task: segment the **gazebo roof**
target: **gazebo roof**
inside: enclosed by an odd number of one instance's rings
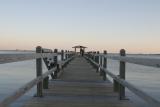
[[[74,48],[87,48],[87,47],[79,45],[77,46],[71,47]]]

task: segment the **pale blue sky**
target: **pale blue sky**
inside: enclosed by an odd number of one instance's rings
[[[156,53],[160,52],[160,0],[0,0],[0,49],[13,49],[17,48],[22,49],[33,49],[37,45],[41,45],[47,48],[65,48],[69,49],[74,45],[79,44],[88,46],[90,50],[91,49],[101,50],[106,49],[111,52],[115,52],[124,47],[128,52],[147,53]]]

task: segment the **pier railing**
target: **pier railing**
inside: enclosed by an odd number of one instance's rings
[[[51,49],[45,49],[39,46],[36,49],[36,53],[18,54],[0,54],[0,64],[4,64],[8,63],[17,62],[21,61],[32,60],[36,59],[36,73],[37,77],[26,84],[20,88],[18,90],[7,97],[1,102],[0,103],[0,107],[6,107],[8,106],[19,98],[36,85],[37,85],[37,93],[35,97],[42,97],[43,95],[43,89],[47,89],[48,88],[48,84],[49,76],[50,74],[53,80],[54,79],[61,75],[62,70],[74,57],[75,54],[76,53],[65,50],[67,51],[62,50],[60,53],[56,48],[53,52]],[[42,62],[43,60],[48,70],[44,74],[42,71]],[[61,55],[61,59],[59,62],[58,58],[58,55]]]
[[[127,88],[135,94],[144,100],[152,107],[160,107],[160,102],[143,91],[132,84],[125,80],[126,76],[125,74],[126,70],[126,62],[129,63],[131,63],[141,65],[153,67],[160,68],[160,59],[154,58],[150,58],[130,57],[126,56],[126,53],[124,49],[120,50],[120,55],[109,55],[108,56],[107,51],[103,51],[105,52],[100,54],[99,51],[95,52],[89,52],[85,54],[86,59],[88,59],[91,63],[97,70],[97,72],[99,72],[102,77],[103,75],[103,79],[106,80],[106,75],[109,75],[112,79],[113,77],[113,85],[114,91],[119,93],[119,98],[120,100],[124,100],[126,99],[125,94],[125,87]],[[119,75],[116,75],[112,73],[112,72],[107,69],[107,59],[116,60],[117,60],[121,63],[119,63],[120,66],[119,71]]]

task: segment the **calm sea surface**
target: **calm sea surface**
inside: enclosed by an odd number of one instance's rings
[[[0,64],[0,100],[2,100],[8,95],[15,91],[29,81],[37,76],[34,75],[36,75],[35,60],[31,60],[29,61],[25,61],[12,63],[4,64]],[[134,64],[131,64],[127,63],[126,68],[126,79],[131,83],[149,94],[158,100],[160,99],[160,69],[156,68],[143,66]],[[21,106],[24,102],[33,97],[36,91],[35,92],[35,87],[22,97],[15,103],[11,106],[16,107]],[[129,91],[127,89],[127,96],[130,100],[134,102],[140,107],[143,105],[143,106],[148,107],[146,103],[142,100]],[[118,61],[110,60],[108,60],[108,69],[115,74],[117,74],[118,76],[119,63]],[[137,55],[137,57],[158,58],[160,58],[160,56],[154,55]],[[0,54],[9,53],[25,53],[23,52],[12,52],[0,51]],[[43,65],[43,70],[44,72],[48,70]],[[110,80],[112,80],[111,77]]]

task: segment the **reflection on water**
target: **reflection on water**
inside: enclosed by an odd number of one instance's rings
[[[0,66],[0,100],[1,100],[19,88],[32,79],[36,77],[35,60],[29,60],[31,61],[15,62],[16,63],[2,64]],[[134,64],[131,64],[127,63],[126,68],[126,78],[129,82],[133,84],[139,88],[143,90],[158,100],[160,99],[160,69],[156,68],[143,66]],[[119,62],[117,61],[112,60],[108,60],[108,69],[113,72],[113,73],[118,75],[119,66]],[[24,102],[28,99],[32,97],[35,93],[35,88],[33,88],[30,92],[26,94],[18,101],[12,106],[15,106],[16,107],[21,105],[22,103],[19,102]],[[129,97],[133,101],[137,103],[137,101],[140,106],[144,105],[143,106],[147,107],[146,103],[145,103],[133,94],[127,90],[127,97]],[[159,58],[159,56],[144,56],[140,55],[137,57],[150,57]],[[43,71],[47,71],[47,70],[44,65],[43,67]],[[1,53],[6,53],[4,52],[0,52]]]

